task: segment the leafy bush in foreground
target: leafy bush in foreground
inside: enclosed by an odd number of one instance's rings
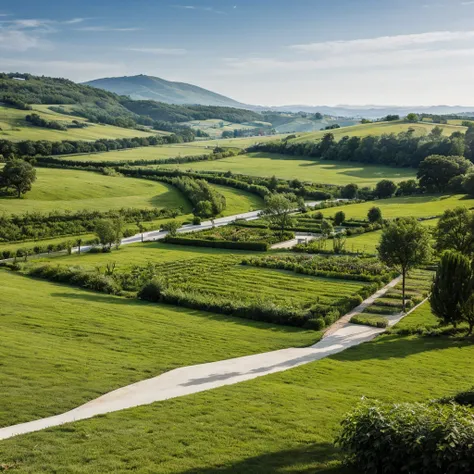
[[[465,474],[472,473],[474,462],[474,413],[467,408],[454,405],[422,404],[401,404],[389,406],[365,402],[348,415],[342,422],[342,432],[336,442],[347,454],[347,460],[357,471],[367,474]]]

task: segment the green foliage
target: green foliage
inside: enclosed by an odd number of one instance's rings
[[[370,208],[367,215],[369,222],[373,223],[382,222],[383,220],[382,212],[380,208],[375,206],[371,208]]]
[[[474,452],[472,448],[474,441],[474,416],[470,410],[457,406],[449,405],[400,404],[388,406],[372,402],[364,402],[342,420],[342,431],[336,443],[347,453],[348,460],[358,472],[369,474],[398,474],[402,472],[410,472],[418,474],[467,474],[471,472],[474,461]]]
[[[357,184],[351,183],[344,186],[341,190],[341,197],[345,199],[353,199],[357,198],[359,187]]]
[[[455,327],[460,323],[466,321],[469,326],[468,334],[472,332],[474,325],[474,309],[473,305],[474,283],[474,271],[472,262],[465,256],[457,252],[447,251],[442,255],[431,290],[430,303],[433,313],[445,324],[451,324]]]
[[[343,211],[339,211],[335,214],[334,219],[334,223],[337,227],[338,226],[342,225],[345,221],[346,220],[346,216],[344,212]]]
[[[381,316],[372,315],[368,314],[357,314],[350,319],[350,323],[355,324],[369,326],[379,328],[386,328],[388,325],[388,320]]]
[[[31,190],[32,186],[36,179],[36,171],[31,164],[25,161],[15,159],[8,162],[0,172],[0,187],[10,188],[11,187],[15,189],[18,199],[23,194]]]
[[[424,159],[420,164],[417,176],[422,187],[428,189],[429,191],[442,192],[446,190],[451,180],[457,176],[465,175],[473,166],[471,162],[465,158],[460,156],[451,156],[431,155]]]
[[[376,187],[374,193],[375,196],[381,199],[389,198],[393,196],[395,193],[397,189],[397,185],[392,181],[388,180],[382,180],[376,184]]]
[[[144,285],[138,293],[138,298],[144,300],[154,302],[159,302],[164,288],[163,282],[159,278],[155,278],[150,281]]]
[[[68,127],[56,121],[51,121],[41,118],[37,113],[33,113],[25,116],[25,121],[35,126],[40,127],[66,131]]]
[[[288,199],[281,195],[276,194],[270,196],[265,199],[265,206],[262,214],[269,223],[279,228],[282,237],[285,231],[285,230],[292,226],[293,221],[291,215],[294,211],[296,207],[295,204]]]
[[[321,222],[321,234],[325,237],[327,238],[328,237],[334,233],[334,228],[332,224],[329,220],[325,219],[324,218]]]
[[[173,220],[166,223],[162,226],[162,230],[167,231],[169,236],[173,237],[176,236],[178,230],[181,226],[181,225],[178,221],[174,220]]]
[[[464,207],[458,207],[445,211],[438,222],[434,234],[436,241],[435,249],[440,253],[446,250],[454,250],[468,256],[474,254],[474,214]]]
[[[123,225],[121,220],[118,218],[114,220],[104,219],[98,220],[95,225],[95,232],[99,240],[100,244],[106,247],[111,248],[113,244],[119,245],[122,235],[122,227]]]

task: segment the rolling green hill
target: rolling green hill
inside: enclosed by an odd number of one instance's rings
[[[194,104],[233,107],[245,107],[244,105],[232,99],[191,84],[167,81],[157,77],[142,75],[136,76],[130,76],[110,78],[104,78],[91,81],[84,83],[87,85],[109,91],[120,95],[124,95],[136,100],[152,100],[172,104]]]

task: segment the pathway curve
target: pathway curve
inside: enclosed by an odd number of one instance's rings
[[[0,440],[23,434],[29,433],[71,422],[87,419],[95,416],[183,396],[245,381],[269,374],[283,371],[324,358],[342,351],[350,347],[369,341],[385,331],[383,329],[351,324],[348,322],[356,310],[360,311],[398,283],[399,277],[365,301],[355,310],[343,317],[334,331],[330,328],[327,336],[312,346],[305,348],[292,348],[193,366],[184,367],[173,370],[156,377],[121,388],[106,394],[77,408],[63,414],[0,429]],[[403,313],[390,318],[390,327],[403,318]]]

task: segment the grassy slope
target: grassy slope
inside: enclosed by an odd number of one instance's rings
[[[329,358],[278,374],[271,375],[244,383],[117,413],[1,442],[0,457],[5,464],[18,467],[15,472],[69,472],[82,473],[115,472],[202,474],[262,474],[295,472],[309,474],[336,474],[347,472],[341,466],[339,453],[332,444],[342,417],[364,396],[389,402],[422,401],[452,394],[470,388],[474,374],[474,346],[467,341],[444,338],[424,338],[387,335]]]
[[[344,136],[359,136],[363,137],[371,135],[379,135],[393,133],[397,134],[401,132],[406,131],[410,128],[414,128],[417,135],[423,135],[428,133],[437,125],[426,123],[418,123],[414,124],[399,122],[382,122],[380,123],[362,124],[329,131],[335,135],[336,139],[340,139]],[[328,131],[325,130],[306,134],[302,134],[292,141],[298,142],[317,140],[321,139]],[[448,136],[457,131],[465,131],[467,128],[454,125],[440,125],[443,129],[444,135]]]
[[[347,218],[367,219],[367,214],[369,209],[375,206],[381,209],[383,217],[389,219],[406,216],[417,217],[432,217],[440,215],[446,210],[460,206],[464,206],[470,208],[474,206],[474,198],[470,198],[462,195],[447,195],[443,196],[435,195],[422,195],[387,199],[343,206],[336,208],[330,208],[322,211],[325,216],[332,216],[339,211],[344,211]],[[426,225],[435,225],[436,220],[431,220]]]
[[[226,208],[222,215],[227,216],[248,212],[254,210],[262,209],[264,204],[263,199],[259,196],[240,190],[225,186],[215,185],[211,186],[226,197]]]
[[[208,154],[212,154],[212,148],[205,148],[197,146],[187,145],[171,145],[167,146],[162,146],[142,147],[130,149],[113,151],[102,153],[72,155],[60,156],[61,159],[68,159],[76,161],[129,161],[145,159],[146,160],[153,160],[171,158],[182,156],[190,156]]]
[[[322,161],[314,159],[297,159],[283,155],[263,153],[246,154],[211,162],[188,163],[177,166],[184,169],[226,171],[230,170],[234,172],[258,176],[270,176],[275,175],[281,178],[291,179],[295,178],[322,183],[343,185],[355,182],[360,186],[371,186],[382,179],[390,179],[397,182],[415,177],[415,170],[403,168],[395,168],[383,166],[331,161]]]
[[[2,343],[0,349],[0,371],[2,382],[0,388],[0,425],[8,425],[62,412],[108,391],[133,382],[155,376],[165,371],[181,366],[223,359],[287,347],[312,344],[317,337],[318,333],[253,322],[190,310],[144,303],[80,290],[28,278],[0,269],[0,318],[2,330]]]
[[[145,180],[121,177],[110,177],[90,172],[81,171],[39,168],[37,172],[37,180],[34,184],[32,190],[21,199],[10,198],[0,198],[0,212],[15,213],[20,213],[28,211],[74,210],[91,209],[104,210],[130,207],[139,208],[149,208],[156,207],[161,208],[182,206],[189,212],[190,206],[178,190],[169,185]]]
[[[0,139],[4,139],[13,141],[32,140],[46,140],[51,141],[74,140],[97,140],[101,138],[111,138],[144,137],[154,135],[155,131],[143,132],[138,130],[121,128],[109,125],[89,124],[88,128],[78,129],[70,129],[67,131],[63,131],[33,126],[29,125],[25,120],[25,116],[33,112],[48,120],[70,123],[74,120],[82,122],[86,122],[86,120],[80,117],[68,116],[50,111],[46,106],[33,106],[34,111],[26,111],[0,106]]]
[[[183,145],[186,146],[213,147],[217,145],[224,147],[246,148],[261,142],[278,140],[284,138],[289,134],[279,134],[271,136],[259,136],[244,138],[222,139],[217,139],[198,141]]]

